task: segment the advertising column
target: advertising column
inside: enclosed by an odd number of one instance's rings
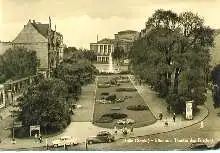
[[[192,120],[193,118],[193,113],[192,115],[193,110],[192,107],[193,101],[186,101],[186,119],[188,120]]]

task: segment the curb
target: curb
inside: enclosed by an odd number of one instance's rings
[[[184,129],[188,127],[190,127],[197,124],[202,121],[206,119],[208,117],[209,113],[209,109],[205,106],[203,106],[207,111],[207,112],[206,116],[202,119],[194,123],[180,128],[166,131],[162,132],[152,133],[153,134],[148,134],[141,136],[132,136],[127,138],[140,138],[141,137],[154,135],[167,133],[179,130]],[[119,138],[118,140],[127,139],[125,138]]]

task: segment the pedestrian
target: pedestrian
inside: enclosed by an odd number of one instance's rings
[[[173,120],[175,123],[176,116],[174,112],[173,116]]]
[[[163,116],[163,114],[161,112],[159,115],[159,119],[162,120]]]
[[[114,126],[115,135],[117,135],[117,128],[118,127]]]
[[[37,142],[38,136],[39,135],[35,134],[35,142]]]
[[[201,123],[200,128],[203,128],[204,126],[204,124],[202,120]]]
[[[131,133],[133,133],[134,128],[132,124],[131,129]]]
[[[39,142],[42,143],[42,137],[39,133]]]

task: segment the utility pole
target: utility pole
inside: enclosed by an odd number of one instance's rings
[[[86,138],[85,142],[86,152],[88,149],[88,143]]]

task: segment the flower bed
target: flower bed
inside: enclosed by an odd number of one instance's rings
[[[131,106],[127,106],[128,111],[129,110],[138,111],[149,110],[148,106],[144,105],[129,105]]]
[[[110,86],[110,84],[98,84],[97,87],[100,88],[109,88]]]
[[[101,116],[101,118],[96,122],[101,123],[110,123],[114,121],[114,119],[120,119],[125,118],[128,116],[126,114],[118,113],[108,113],[110,114],[105,114]]]
[[[134,92],[138,90],[134,88],[118,88],[117,87],[116,92],[124,92],[122,91],[130,92]]]

